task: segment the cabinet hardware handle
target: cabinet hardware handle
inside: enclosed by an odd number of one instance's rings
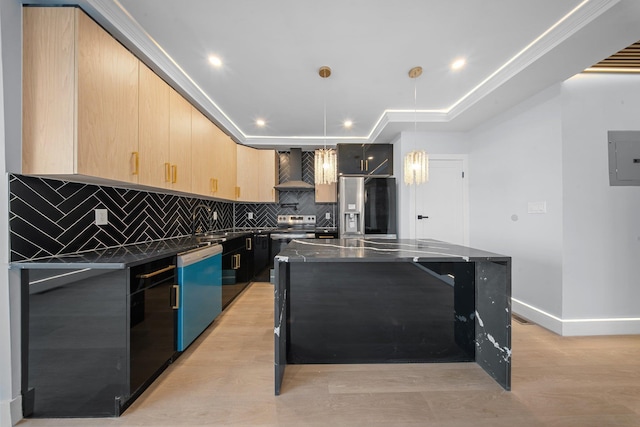
[[[158,275],[171,270],[175,269],[175,265],[170,265],[168,266],[150,273],[137,275],[136,278],[145,279],[147,279]]]
[[[331,235],[321,235],[317,238],[322,239],[332,239],[336,237],[332,235]]]
[[[171,180],[171,172],[170,163],[166,162],[168,163],[163,164],[165,165],[165,182],[170,182]]]
[[[363,164],[364,166],[364,160],[360,160],[360,170],[363,171],[364,169]]]
[[[430,217],[423,215],[418,215],[417,218],[419,220],[423,219],[427,219]]]
[[[179,299],[180,286],[176,284],[177,285],[173,285],[172,287],[174,291],[175,299],[173,306],[172,304],[172,309],[178,309],[180,308]]]
[[[241,254],[237,254],[237,268],[239,269],[241,266]]]
[[[212,193],[216,192],[214,190],[214,179],[212,178],[210,178],[210,192]]]
[[[172,172],[172,178],[171,182],[174,183],[178,182],[177,181],[177,165],[173,165],[171,166]]]
[[[138,175],[139,173],[139,153],[137,152],[132,152],[132,155],[134,163],[134,170],[132,174],[134,175]]]
[[[246,249],[248,250],[252,250],[252,238],[246,238]]]
[[[366,160],[364,161],[365,165],[365,171],[368,171],[368,160]]]

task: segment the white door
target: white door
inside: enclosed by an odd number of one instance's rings
[[[416,186],[415,203],[416,238],[427,238],[434,239],[461,245],[465,245],[466,226],[465,215],[466,204],[465,197],[463,171],[463,161],[459,159],[431,159],[429,163],[429,182]]]

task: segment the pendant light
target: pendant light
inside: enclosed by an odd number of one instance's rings
[[[315,184],[329,184],[337,182],[337,158],[335,149],[326,149],[326,91],[325,89],[324,102],[324,120],[323,124],[324,134],[324,148],[316,150],[314,158],[315,170]],[[324,79],[328,78],[331,74],[331,69],[327,66],[322,66],[319,70],[319,76]]]
[[[423,150],[413,150],[405,155],[404,160],[404,181],[406,185],[421,184],[428,181],[428,154]],[[408,74],[410,78],[414,79],[414,138],[417,137],[417,79],[422,73],[422,67],[418,66],[411,69]],[[414,140],[414,147],[415,145],[415,138]]]

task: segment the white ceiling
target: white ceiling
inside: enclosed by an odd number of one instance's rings
[[[413,130],[416,122],[420,130],[466,131],[548,86],[563,81],[614,52],[640,39],[640,1],[636,0],[325,0],[321,2],[302,0],[76,0],[61,2],[79,5],[104,26],[241,143],[257,146],[315,146],[323,144],[323,106],[326,99],[327,125],[327,145],[348,141],[389,142],[402,130]],[[454,73],[447,67],[459,56],[467,59],[467,67]],[[408,77],[409,69],[420,64],[425,71],[416,82]],[[210,53],[221,57],[224,65],[218,70],[207,63]],[[318,77],[318,68],[329,65],[334,73],[327,80]],[[355,123],[349,131],[340,125],[347,117]],[[264,129],[254,125],[257,117],[267,120]],[[61,1],[28,1],[28,3],[60,3]],[[418,99],[414,105],[414,82]]]

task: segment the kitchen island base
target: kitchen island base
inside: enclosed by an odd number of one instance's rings
[[[510,321],[511,261],[508,257],[435,241],[396,240],[386,241],[334,239],[325,241],[295,240],[275,259],[275,393],[279,395],[287,364],[340,363],[387,363],[476,362],[505,389],[510,390]]]

